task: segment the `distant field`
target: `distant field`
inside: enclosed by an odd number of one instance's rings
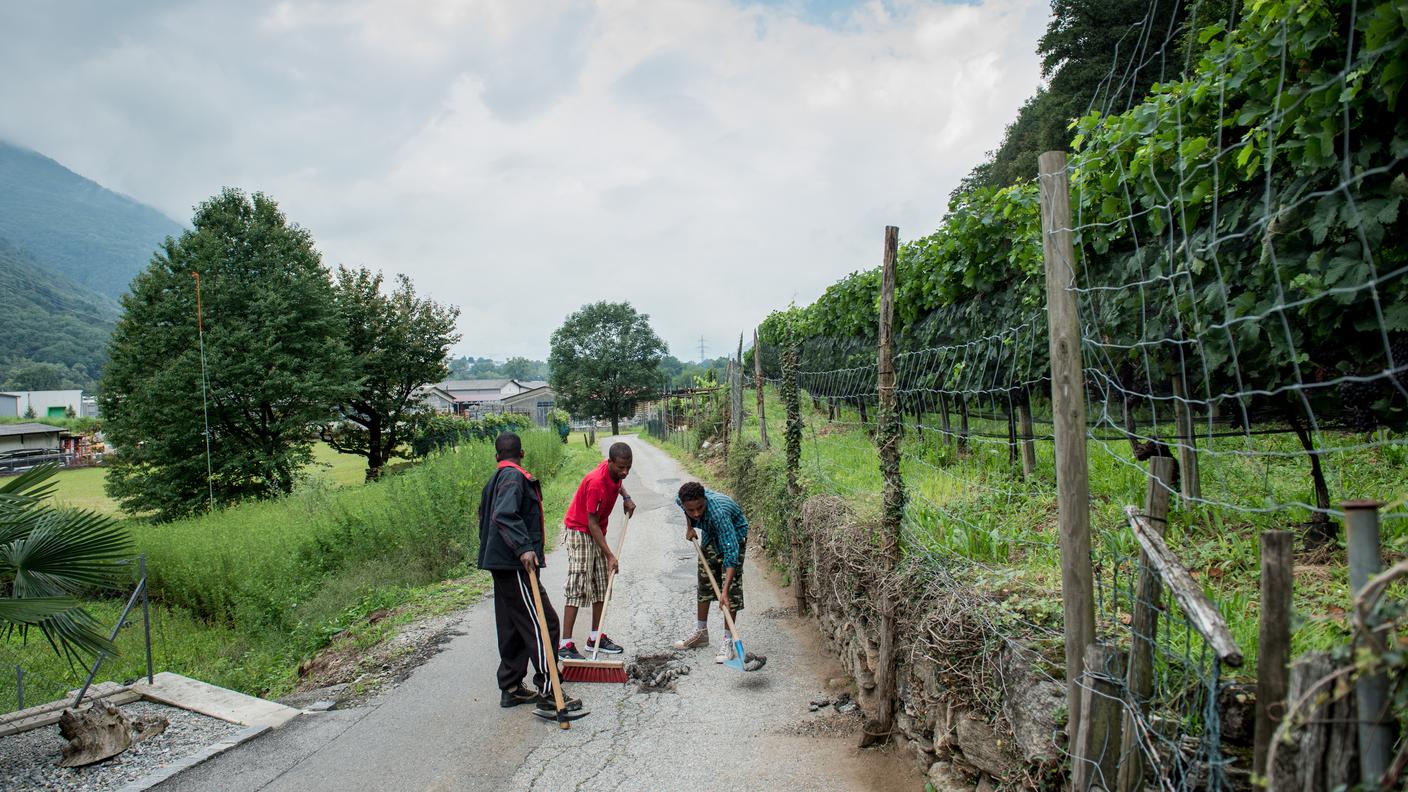
[[[91,510],[115,516],[124,516],[115,502],[104,493],[103,483],[106,470],[100,467],[62,470],[54,477],[58,484],[54,502],[72,507]],[[325,444],[321,443],[314,446],[314,462],[306,471],[311,482],[321,482],[332,487],[359,484],[364,481],[366,461],[364,457],[338,453]]]

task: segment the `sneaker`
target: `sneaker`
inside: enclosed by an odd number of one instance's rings
[[[553,695],[546,695],[548,696],[537,697],[536,709],[542,712],[552,713],[556,713],[556,704]],[[564,692],[563,694],[564,706],[567,711],[576,711],[581,709],[583,705],[581,699],[572,696]]]
[[[682,650],[696,648],[706,646],[709,642],[709,637],[707,628],[703,629],[696,629],[684,638],[673,643],[674,648]]]
[[[501,697],[500,706],[504,708],[509,708],[517,706],[521,704],[532,703],[538,700],[538,694],[534,691],[520,685],[516,689],[510,690],[501,690]]]
[[[600,633],[600,647],[599,652],[602,654],[620,654],[624,652],[624,648],[614,643],[606,634]],[[592,653],[597,644],[589,639],[586,644],[586,650],[588,654]]]
[[[716,663],[721,664],[734,658],[734,641],[730,638],[724,638],[719,647],[719,652],[714,659]]]
[[[581,660],[585,659],[583,655],[578,652],[573,642],[569,642],[565,645],[558,649],[557,656],[559,660]]]

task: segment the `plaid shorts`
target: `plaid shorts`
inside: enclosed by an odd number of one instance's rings
[[[738,562],[733,579],[727,593],[732,607],[731,612],[736,613],[744,608],[743,576],[746,545],[746,540],[739,543]],[[704,545],[702,551],[719,586],[723,587],[724,567],[722,555],[712,545]],[[701,563],[697,570],[697,594],[698,602],[713,602],[717,599],[709,576]]]
[[[565,604],[576,607],[587,607],[596,602],[604,601],[608,582],[608,567],[605,558],[587,533],[564,528],[565,539],[568,552],[568,564],[565,591]]]

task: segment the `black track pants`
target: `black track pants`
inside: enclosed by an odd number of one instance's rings
[[[556,649],[559,639],[558,617],[540,581],[539,589],[552,645],[544,646],[533,600],[528,573],[521,568],[517,570],[491,570],[494,583],[494,601],[500,663],[497,674],[498,687],[502,690],[513,690],[524,680],[530,660],[534,669],[534,686],[541,695],[550,696],[552,692],[547,662],[556,662]]]

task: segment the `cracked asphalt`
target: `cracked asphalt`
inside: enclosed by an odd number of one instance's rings
[[[570,684],[592,713],[564,731],[531,715],[527,707],[500,709],[494,679],[497,658],[491,601],[482,602],[465,611],[460,635],[401,684],[365,707],[309,714],[169,780],[159,790],[503,790],[545,792],[568,790],[920,790],[925,782],[912,765],[887,751],[857,750],[858,734],[807,728],[808,722],[837,716],[808,712],[808,703],[840,672],[811,624],[790,615],[791,596],[751,557],[747,563],[747,605],[738,624],[747,650],[770,658],[764,670],[745,674],[713,663],[714,646],[682,653],[691,670],[670,691],[640,692],[634,684]],[[626,484],[637,503],[605,629],[626,651],[625,658],[664,650],[693,624],[696,561],[672,494],[688,475],[675,460],[642,440],[628,436],[636,461]],[[567,557],[560,549],[550,555],[543,583],[559,611]],[[718,612],[711,614],[711,638],[722,638]],[[609,541],[616,545],[620,515],[612,518]],[[589,625],[584,613],[577,625],[579,646]]]

